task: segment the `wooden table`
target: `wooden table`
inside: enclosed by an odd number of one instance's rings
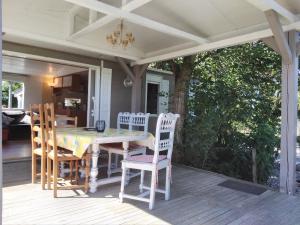
[[[98,164],[98,159],[100,152],[99,144],[110,143],[117,143],[122,142],[124,150],[124,159],[128,158],[127,157],[128,153],[129,142],[136,141],[145,141],[145,145],[147,146],[147,143],[151,143],[153,139],[153,135],[149,133],[147,135],[142,131],[131,131],[123,129],[114,129],[110,128],[105,130],[105,132],[99,133],[95,131],[87,131],[82,128],[57,128],[56,134],[57,138],[57,146],[68,149],[72,151],[74,155],[81,157],[84,153],[90,149],[92,156],[92,163],[90,177],[90,192],[95,193],[98,186],[121,181],[121,176],[117,176],[109,178],[97,179],[99,165]],[[91,148],[88,147],[91,146]]]

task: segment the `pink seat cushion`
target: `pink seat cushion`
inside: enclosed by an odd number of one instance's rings
[[[133,161],[145,163],[152,163],[153,161],[153,155],[137,155],[135,156],[128,156],[127,159],[129,161]],[[160,155],[159,158],[158,162],[159,161],[161,161],[167,158],[166,155]]]

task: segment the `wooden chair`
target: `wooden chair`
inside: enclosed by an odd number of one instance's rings
[[[57,146],[56,139],[56,129],[55,122],[54,107],[53,103],[48,103],[44,105],[45,121],[46,127],[47,153],[48,151],[47,160],[47,172],[48,176],[47,177],[48,187],[50,190],[51,179],[50,174],[52,174],[52,170],[53,167],[53,183],[54,197],[57,197],[57,190],[61,190],[78,189],[84,188],[85,192],[89,191],[88,190],[88,183],[90,167],[90,156],[91,155],[87,154],[82,158],[86,160],[85,174],[86,173],[84,185],[78,185],[79,176],[78,175],[79,164],[78,164],[81,159],[73,155],[71,151],[59,151]],[[73,162],[75,162],[75,175],[76,185],[72,184],[72,168],[70,168],[70,184],[67,186],[58,186],[58,170],[59,162],[63,162],[61,161],[67,162],[71,162],[70,165],[73,165]],[[51,169],[51,161],[52,163],[52,167]]]
[[[132,130],[135,128],[139,129],[142,128],[145,133],[145,135],[147,135],[149,118],[150,114],[148,112],[147,114],[141,113],[135,113],[121,112],[118,114],[117,125],[117,129],[126,128],[130,130]],[[112,143],[110,144],[104,144],[100,145],[100,149],[108,152],[108,167],[107,174],[109,178],[113,172],[114,173],[122,172],[122,168],[118,168],[118,157],[119,155],[123,156],[123,148],[122,143]],[[130,143],[128,150],[128,155],[133,156],[133,155],[146,154],[146,148],[145,146],[141,146],[134,143]],[[112,169],[112,154],[115,154],[115,158],[114,169]]]
[[[155,147],[154,151],[154,155],[145,155],[129,156],[122,161],[122,173],[121,190],[119,196],[121,202],[123,202],[123,198],[127,198],[140,201],[149,202],[149,209],[152,210],[154,206],[155,197],[155,193],[157,192],[165,194],[165,200],[169,200],[170,196],[171,170],[171,159],[173,148],[174,134],[176,121],[179,115],[170,113],[166,114],[162,114],[159,115],[156,128]],[[126,183],[127,169],[136,169],[142,171],[140,185],[140,190],[141,194],[138,196],[129,195],[124,193],[124,188]],[[159,189],[157,186],[158,171],[162,169],[166,169],[166,178],[165,189]],[[151,186],[149,187],[144,185],[144,170],[150,171],[152,173],[151,180]],[[159,155],[163,151],[167,151],[167,155]],[[150,199],[145,197],[150,194]],[[147,190],[144,192],[142,191]]]
[[[37,171],[37,160],[39,156],[41,160],[41,181],[42,189],[45,189],[46,179],[46,162],[47,156],[45,140],[44,118],[43,110],[43,106],[40,104],[30,104],[31,130],[32,152],[32,183],[36,183]]]
[[[56,127],[63,128],[73,128],[77,127],[78,123],[78,119],[77,116],[73,117],[68,116],[64,115],[57,115],[55,116],[56,122]]]
[[[78,119],[76,115],[76,117],[72,117],[65,115],[55,115],[55,124],[57,128],[76,128],[78,124]],[[71,169],[65,168],[65,162],[61,161],[60,164],[60,177],[65,177],[65,174],[71,171],[69,170]],[[81,175],[85,172],[83,171],[85,170],[81,169]],[[84,162],[82,159],[82,164],[81,162],[82,167],[84,166]],[[73,167],[72,166],[71,163],[73,162],[70,162],[69,168]],[[82,177],[84,177],[83,175]]]

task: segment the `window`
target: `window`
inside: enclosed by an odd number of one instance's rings
[[[2,108],[5,109],[23,109],[24,107],[24,83],[15,81],[3,80],[2,83]]]
[[[146,83],[145,104],[145,112],[153,115],[157,115],[161,113],[168,112],[169,100],[169,82],[168,80],[164,80],[162,76],[157,75],[147,74],[146,79]]]

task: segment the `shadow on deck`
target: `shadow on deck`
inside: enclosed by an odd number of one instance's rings
[[[217,185],[230,178],[216,174],[194,169],[182,167],[173,167],[173,182],[171,190],[171,201],[164,201],[164,195],[157,194],[155,209],[150,212],[146,203],[127,200],[122,204],[118,202],[119,183],[100,187],[95,194],[84,194],[80,191],[58,191],[60,198],[54,199],[50,190],[42,190],[39,184],[30,184],[30,162],[12,165],[4,164],[4,197],[3,224],[115,224],[238,224],[300,224],[300,198],[281,194],[269,190],[260,195],[255,195],[229,189]],[[128,193],[138,193],[138,179],[133,179],[127,189]],[[164,178],[162,173],[160,178]]]

